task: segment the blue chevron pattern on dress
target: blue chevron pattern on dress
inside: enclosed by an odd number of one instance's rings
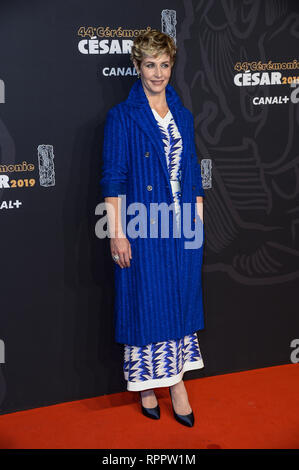
[[[193,333],[180,339],[164,341],[141,346],[125,345],[124,352],[124,375],[126,380],[130,382],[145,382],[149,380],[162,379],[167,379],[179,375],[183,369],[187,370],[194,367],[185,367],[191,363],[198,363],[198,368],[202,367],[202,359],[198,341],[197,334]]]
[[[161,133],[162,139],[164,146],[170,180],[181,180],[181,168],[180,168],[182,148],[182,139],[178,129],[172,115],[167,126],[163,125],[163,119],[157,120],[157,123]],[[164,119],[168,116],[167,114]]]
[[[181,187],[180,189],[181,173],[181,163],[182,143],[182,139],[180,133],[170,110],[163,119],[154,109],[153,113],[156,118],[158,126],[160,130],[166,158],[170,181],[171,182],[173,198],[176,215],[177,224],[179,225],[180,215],[181,210],[180,205]]]

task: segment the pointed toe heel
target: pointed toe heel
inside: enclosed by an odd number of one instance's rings
[[[156,407],[152,408],[147,408],[142,405],[142,400],[140,395],[140,400],[141,408],[143,415],[149,418],[154,419],[160,419],[160,408],[159,403]]]
[[[158,404],[155,408],[146,408],[141,404],[142,411],[143,415],[149,418],[154,419],[160,419],[160,408]]]
[[[181,424],[188,427],[193,427],[194,425],[194,414],[192,410],[191,413],[186,415],[182,415],[178,414],[175,412],[172,400],[171,391],[169,386],[169,391],[171,399],[173,414],[176,420]]]
[[[193,410],[190,414],[186,415],[180,415],[178,414],[174,411],[173,404],[172,407],[175,419],[181,424],[188,427],[193,427],[194,425],[194,417]]]

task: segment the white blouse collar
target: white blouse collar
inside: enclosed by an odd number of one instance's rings
[[[162,118],[155,109],[151,108],[152,111],[155,117],[163,126],[167,127],[172,117],[172,116],[170,109],[167,114]]]

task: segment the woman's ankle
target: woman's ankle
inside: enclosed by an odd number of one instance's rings
[[[149,408],[157,406],[158,402],[157,398],[153,390],[143,390],[145,391],[140,391],[141,401],[144,407],[149,407]]]
[[[146,398],[147,397],[154,396],[155,394],[154,390],[152,389],[147,389],[145,390],[144,390],[140,392],[142,396],[142,397]]]

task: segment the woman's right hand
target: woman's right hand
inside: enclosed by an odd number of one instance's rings
[[[118,255],[119,259],[115,261],[113,260],[115,262],[122,268],[126,267],[130,267],[130,259],[132,259],[131,245],[130,244],[129,240],[125,237],[116,237],[110,239],[110,243],[111,255],[113,258],[113,255]]]

